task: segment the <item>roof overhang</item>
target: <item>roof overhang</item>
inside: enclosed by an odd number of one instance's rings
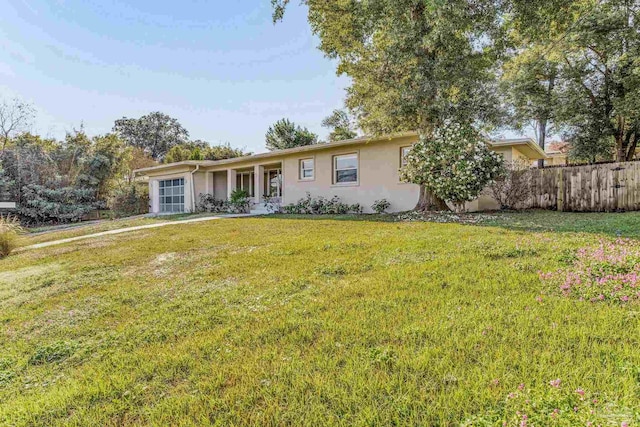
[[[348,146],[387,141],[403,138],[418,137],[418,132],[406,132],[378,137],[363,137],[347,140],[297,147],[289,149],[279,150],[247,156],[233,158],[215,161],[185,161],[148,167],[135,170],[134,175],[152,173],[155,171],[166,170],[182,166],[195,168],[198,165],[205,168],[225,165],[236,164],[280,158],[293,154],[318,151]]]
[[[535,160],[547,159],[548,157],[542,148],[530,138],[516,138],[514,139],[503,139],[490,141],[488,145],[492,148],[511,147],[515,148],[530,159]]]
[[[228,165],[266,161],[273,159],[279,159],[294,154],[312,152],[350,146],[388,141],[404,138],[417,138],[418,132],[405,132],[378,137],[362,137],[348,140],[310,145],[240,157],[215,161],[198,161],[192,160],[154,166],[135,170],[133,174],[142,176],[160,172],[169,172],[175,170],[191,170],[199,166],[205,169]],[[509,139],[495,140],[488,143],[490,148],[506,148],[513,147],[532,160],[547,159],[548,157],[542,149],[530,138],[520,138],[516,139]]]

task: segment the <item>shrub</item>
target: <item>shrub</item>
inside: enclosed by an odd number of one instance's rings
[[[506,164],[501,175],[496,178],[494,182],[490,184],[489,189],[492,195],[499,203],[502,209],[517,209],[526,208],[527,203],[531,195],[531,168],[526,162],[520,161],[514,161]]]
[[[378,214],[383,214],[392,205],[386,199],[382,199],[374,202],[374,204],[370,207]]]
[[[540,273],[541,280],[551,286],[552,292],[561,294],[566,297],[589,301],[594,303],[603,302],[625,303],[640,302],[640,245],[631,240],[619,239],[613,242],[602,241],[598,246],[579,249],[574,257],[564,257],[569,266],[554,272]]]
[[[114,216],[118,218],[148,213],[149,209],[149,193],[147,185],[133,184],[125,188],[116,190],[109,200],[109,206]]]
[[[231,193],[228,204],[231,212],[236,213],[248,213],[250,209],[250,196],[248,192],[244,190],[236,190]]]
[[[405,181],[421,185],[441,199],[453,203],[458,209],[462,209],[464,203],[475,199],[486,186],[499,176],[502,171],[502,156],[489,150],[484,139],[480,133],[471,126],[448,121],[436,129],[431,137],[422,136],[409,152],[406,159],[407,163],[401,170],[401,178]]]
[[[88,188],[78,188],[72,187],[52,188],[40,185],[30,184],[23,187],[22,201],[18,211],[22,219],[30,223],[55,223],[78,222],[86,215],[100,206],[95,197],[95,191]]]
[[[281,199],[280,197],[276,197],[264,196],[263,201],[264,199],[264,205],[268,212],[273,213],[280,213],[282,210]]]
[[[216,199],[213,195],[209,194],[202,194],[202,192],[199,196],[199,200],[196,206],[196,212],[203,213],[203,212],[212,213],[227,213],[230,211],[230,207],[228,201]]]
[[[358,204],[349,205],[341,202],[338,196],[328,199],[321,196],[317,198],[312,198],[309,192],[307,195],[296,203],[282,207],[282,212],[290,214],[302,214],[325,215],[336,215],[352,213],[358,214],[362,213],[362,207]]]
[[[23,230],[19,222],[17,217],[8,215],[5,217],[0,216],[0,258],[4,258],[10,255],[17,245],[18,235],[23,232]]]

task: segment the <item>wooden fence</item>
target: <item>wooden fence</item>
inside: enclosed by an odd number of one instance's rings
[[[530,208],[556,209],[562,211],[589,211],[593,212],[602,211],[640,211],[640,162],[622,162],[614,163],[534,169],[532,173],[532,196]]]

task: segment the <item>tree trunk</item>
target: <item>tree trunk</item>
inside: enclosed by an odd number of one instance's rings
[[[420,195],[419,200],[414,210],[421,212],[428,211],[448,211],[450,210],[445,201],[438,197],[434,194],[429,191],[423,186],[421,184],[420,189]]]
[[[546,134],[547,120],[540,120],[538,123],[538,139],[539,137],[538,143],[540,147],[543,151],[545,151],[546,139]],[[544,165],[544,159],[539,159],[538,162],[538,167],[543,169]]]

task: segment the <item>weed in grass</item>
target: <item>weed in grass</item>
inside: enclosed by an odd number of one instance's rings
[[[77,343],[66,341],[60,341],[54,343],[38,347],[31,356],[27,362],[31,365],[38,365],[62,361],[72,355],[78,347]]]
[[[622,239],[618,239],[614,241],[600,241],[599,245],[580,248],[573,257],[563,257],[563,261],[570,262],[569,266],[553,272],[540,272],[540,278],[556,292],[566,297],[595,302],[611,302],[624,304],[640,301],[640,244],[635,241]]]

